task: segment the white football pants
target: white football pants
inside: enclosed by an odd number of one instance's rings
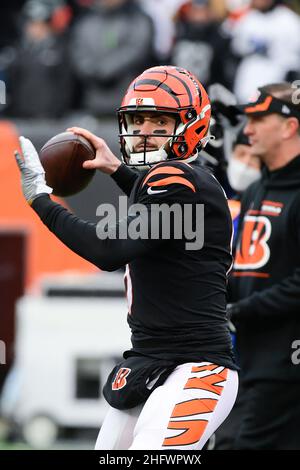
[[[238,388],[238,372],[207,362],[189,363],[180,365],[172,372],[163,385],[156,388],[144,404],[131,409],[122,411],[110,407],[99,433],[95,448],[97,450],[122,450],[126,449],[135,450],[166,450],[171,449],[194,450],[200,450],[229,414],[234,404]]]

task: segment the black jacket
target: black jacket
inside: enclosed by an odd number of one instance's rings
[[[300,381],[300,366],[294,365],[291,358],[294,351],[292,345],[295,340],[300,339],[300,166],[300,155],[283,168],[270,172],[265,168],[263,172],[262,179],[250,186],[243,197],[237,249],[231,281],[231,302],[238,302],[240,311],[237,322],[237,341],[242,375],[245,381],[268,379],[288,381]]]

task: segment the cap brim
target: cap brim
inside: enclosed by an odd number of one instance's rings
[[[245,104],[237,105],[235,107],[238,114],[241,114],[255,116],[260,116],[264,115],[269,114],[271,113],[270,106],[272,102],[273,98],[272,96],[268,95],[263,101],[259,100]]]

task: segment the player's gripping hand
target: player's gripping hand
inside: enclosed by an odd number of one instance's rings
[[[97,169],[101,171],[106,174],[111,175],[118,169],[121,164],[121,162],[112,152],[105,141],[105,140],[99,137],[87,130],[79,127],[71,127],[66,130],[82,136],[86,138],[96,150],[96,156],[94,159],[88,160],[83,163],[83,168],[88,169]]]
[[[24,160],[17,150],[15,153],[15,158],[21,174],[22,191],[27,202],[31,205],[38,195],[43,194],[51,194],[53,189],[46,184],[44,167],[43,169],[37,152],[31,141],[25,137],[21,136],[19,140]]]

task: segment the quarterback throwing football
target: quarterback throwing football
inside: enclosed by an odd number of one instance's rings
[[[226,290],[227,276],[232,264],[231,248],[232,222],[224,191],[217,181],[201,163],[201,150],[210,138],[209,128],[211,111],[207,93],[197,78],[183,68],[169,66],[160,66],[148,69],[134,80],[129,87],[118,111],[121,149],[123,163],[111,152],[104,140],[84,129],[74,127],[70,130],[87,138],[96,149],[96,159],[84,163],[85,168],[96,168],[110,175],[129,197],[129,214],[108,229],[117,236],[101,236],[95,224],[81,220],[50,198],[51,189],[47,186],[36,150],[28,139],[21,138],[22,157],[17,155],[25,198],[50,230],[72,250],[103,270],[113,271],[126,265],[125,281],[128,300],[128,321],[132,334],[132,348],[124,353],[123,361],[115,367],[109,376],[103,391],[110,408],[99,434],[95,449],[173,449],[200,450],[228,415],[235,401],[238,385],[237,368],[233,359],[231,340],[226,318]],[[196,249],[188,244],[185,233],[179,238],[171,226],[169,237],[164,236],[164,217],[154,217],[163,206],[168,208],[175,204],[184,210],[188,205],[194,230],[198,230],[197,205],[204,207],[203,244]],[[143,237],[118,236],[138,217],[130,208],[134,204],[139,204],[144,222],[150,233]],[[161,227],[153,227],[153,220],[160,221]],[[176,210],[173,218],[176,225]]]

